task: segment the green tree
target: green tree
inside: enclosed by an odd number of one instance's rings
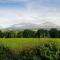
[[[36,33],[35,36],[36,38],[40,38],[44,37],[44,30],[43,29],[39,29]]]
[[[44,38],[49,37],[49,33],[48,30],[44,30]]]
[[[15,38],[17,35],[17,33],[13,31],[6,31],[8,32],[4,32],[4,37],[7,38]]]
[[[49,30],[50,37],[52,38],[56,38],[58,34],[58,33],[57,29],[53,29]]]
[[[22,38],[23,36],[23,31],[19,31],[18,33],[17,31],[17,38]]]
[[[32,38],[34,35],[34,31],[30,30],[24,30],[23,33],[23,37],[26,38]]]
[[[0,38],[3,38],[3,33],[0,29]]]
[[[58,38],[60,38],[60,30],[58,30]]]

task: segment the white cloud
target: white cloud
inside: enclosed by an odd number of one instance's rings
[[[26,2],[30,0],[0,0],[1,4],[2,3],[10,2],[8,3],[12,2],[10,3],[14,2],[12,3],[17,2],[15,3],[20,2]]]
[[[59,25],[60,25],[60,22],[59,24],[60,20],[60,12],[56,11],[52,12],[54,11],[45,10],[47,9],[43,10],[39,10],[41,11],[35,10],[31,10],[25,11],[11,10],[7,9],[9,10],[0,10],[0,25],[8,26],[6,25],[10,26],[9,25],[23,22],[36,23],[40,23],[46,21],[50,21]]]
[[[35,2],[29,2],[26,4],[26,8],[23,10],[18,9],[20,10],[17,9],[0,9],[0,25],[5,26],[3,27],[10,26],[12,24],[20,23],[23,22],[36,23],[38,24],[45,21],[50,21],[59,25],[60,25],[60,13],[59,9],[58,9],[51,7],[49,7],[37,6],[33,3]],[[18,0],[19,1],[30,1],[28,0]],[[12,0],[10,0],[8,1],[12,1]],[[17,1],[15,0],[13,0],[14,1]],[[36,6],[36,7],[35,8],[35,6]]]

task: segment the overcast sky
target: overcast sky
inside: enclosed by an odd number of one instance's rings
[[[0,0],[0,25],[4,26],[2,27],[7,27],[13,24],[22,23],[26,22],[39,24],[40,23],[47,21],[50,21],[58,25],[60,25],[60,0]]]

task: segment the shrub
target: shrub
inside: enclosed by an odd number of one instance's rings
[[[12,52],[7,48],[6,48],[2,45],[0,45],[0,60],[13,60]]]
[[[52,43],[50,44],[44,44],[44,45],[40,47],[36,47],[23,50],[20,52],[18,53],[20,54],[12,54],[12,51],[8,48],[3,47],[5,46],[0,45],[0,60],[60,60],[60,49],[56,48],[56,44]]]

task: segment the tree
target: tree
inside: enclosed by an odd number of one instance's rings
[[[23,36],[23,31],[20,32],[20,30],[17,34],[17,38],[22,38]]]
[[[17,36],[16,32],[10,31],[6,31],[8,32],[4,32],[4,37],[7,38],[15,38]]]
[[[24,30],[23,33],[23,37],[26,38],[32,38],[34,35],[34,31],[30,30]]]
[[[58,38],[60,38],[60,30],[58,30]]]
[[[44,38],[49,37],[49,33],[48,30],[44,30]]]
[[[57,34],[57,29],[51,29],[49,32],[51,38],[56,38],[58,33]]]
[[[40,38],[44,37],[44,30],[43,29],[39,29],[36,33],[35,36],[36,38]]]
[[[3,38],[3,33],[0,29],[0,38]]]

